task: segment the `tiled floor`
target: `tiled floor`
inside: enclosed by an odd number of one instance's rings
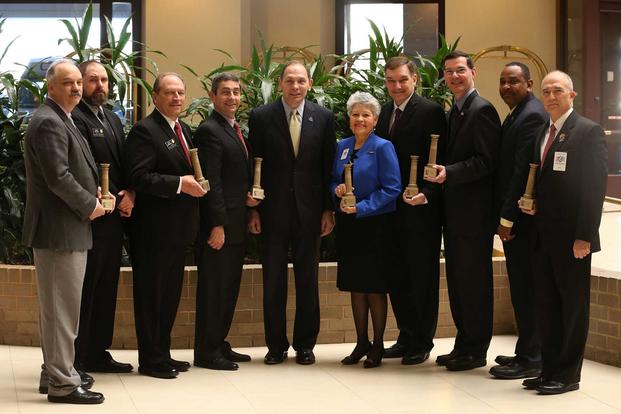
[[[581,390],[558,396],[539,396],[535,392],[523,390],[519,381],[492,380],[487,373],[495,354],[512,354],[515,338],[510,336],[496,336],[492,342],[488,367],[460,373],[450,373],[432,363],[436,355],[450,351],[453,339],[438,339],[431,360],[422,365],[411,367],[401,366],[397,360],[388,360],[378,369],[364,370],[361,365],[345,367],[338,362],[354,348],[349,344],[320,345],[315,348],[318,362],[312,366],[298,366],[292,358],[282,365],[268,367],[261,362],[266,348],[240,349],[252,355],[254,362],[243,364],[238,372],[221,372],[195,368],[173,380],[160,380],[133,374],[96,374],[94,390],[103,392],[107,398],[103,405],[90,407],[50,404],[37,390],[41,354],[38,348],[0,346],[0,414],[27,413],[84,413],[184,413],[293,413],[510,413],[530,414],[537,413],[621,413],[621,369],[585,360]],[[114,351],[116,359],[137,364],[136,351]],[[174,358],[192,360],[192,350],[173,351]]]

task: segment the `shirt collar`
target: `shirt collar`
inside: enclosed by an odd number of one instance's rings
[[[285,111],[286,117],[286,119],[289,119],[291,113],[295,108],[301,117],[303,113],[304,112],[305,100],[302,101],[300,105],[296,108],[291,107],[285,102],[284,98],[281,98],[282,103]]]
[[[234,127],[235,122],[236,122],[234,118],[229,118],[221,113],[215,109],[213,110],[216,112],[229,123],[231,127]]]
[[[53,102],[65,113],[67,117],[71,119],[71,114],[70,112],[66,112],[64,108],[57,102],[55,100],[48,96],[48,100],[49,99]]]
[[[461,111],[464,104],[467,99],[467,98],[477,89],[473,87],[465,94],[459,99],[455,101],[455,104],[460,111]]]
[[[101,106],[95,106],[90,104],[85,101],[84,102],[89,109],[97,116],[99,111],[101,108]]]
[[[397,108],[401,110],[403,112],[405,109],[410,100],[414,94],[414,92],[412,92],[412,93],[401,105],[397,105],[393,99],[393,111],[397,109]]]
[[[175,123],[178,122],[178,119],[173,120],[162,113],[159,109],[155,108],[164,118],[172,129],[174,130],[175,126]]]

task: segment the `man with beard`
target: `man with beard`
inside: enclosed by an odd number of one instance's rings
[[[75,366],[89,372],[107,372],[118,373],[131,372],[133,368],[130,364],[115,361],[107,350],[112,345],[118,281],[120,269],[123,237],[123,223],[121,217],[129,217],[133,208],[134,192],[127,189],[123,168],[122,149],[125,139],[122,125],[118,117],[104,106],[108,99],[108,75],[103,65],[95,61],[85,61],[78,66],[83,78],[83,94],[82,99],[72,114],[76,126],[87,140],[97,164],[105,163],[109,164],[109,191],[117,197],[118,202],[115,210],[101,219],[92,222],[93,240],[93,248],[89,251],[82,295],[79,332],[75,344]]]
[[[500,157],[495,182],[495,208],[499,221],[497,232],[503,243],[512,301],[518,332],[518,338],[515,349],[515,356],[510,357],[501,355],[496,358],[497,365],[490,369],[490,374],[497,378],[512,379],[535,377],[539,374],[541,366],[541,351],[534,310],[534,284],[532,268],[532,244],[533,228],[532,217],[521,213],[518,206],[518,201],[525,190],[535,137],[548,118],[541,103],[532,93],[532,82],[528,67],[521,62],[512,62],[504,66],[500,76],[499,94],[511,110],[502,124]]]

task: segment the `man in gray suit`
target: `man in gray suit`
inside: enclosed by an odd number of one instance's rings
[[[87,142],[74,125],[70,113],[80,101],[82,90],[82,76],[73,61],[61,59],[51,64],[46,75],[48,82],[48,98],[34,114],[26,132],[24,157],[27,180],[27,198],[23,234],[23,243],[33,248],[39,294],[41,346],[43,351],[44,367],[42,378],[48,377],[48,401],[53,402],[81,404],[97,404],[104,401],[103,394],[82,389],[80,376],[74,367],[74,341],[77,335],[80,311],[81,294],[87,258],[87,250],[92,247],[91,221],[103,215],[105,211],[98,197],[98,171]]]

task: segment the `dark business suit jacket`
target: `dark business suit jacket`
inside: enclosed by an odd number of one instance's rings
[[[432,348],[437,323],[439,282],[439,267],[442,221],[442,195],[441,186],[423,179],[424,166],[428,163],[431,134],[439,135],[436,163],[443,164],[446,140],[446,116],[444,110],[438,104],[414,94],[410,99],[394,128],[392,138],[389,134],[390,120],[395,107],[392,101],[386,104],[382,108],[376,128],[376,133],[392,142],[397,153],[401,174],[402,192],[409,183],[410,165],[410,155],[418,155],[417,186],[427,199],[427,204],[415,206],[406,205],[401,197],[397,197],[397,212],[393,215],[398,275],[393,278],[390,291],[391,303],[400,330],[398,343],[406,347],[408,353],[415,354],[429,352]]]
[[[210,192],[200,200],[201,228],[201,237],[206,239],[214,226],[225,226],[226,243],[239,243],[244,241],[246,233],[246,197],[251,185],[251,172],[252,154],[245,151],[250,147],[244,139],[245,148],[234,129],[223,116],[214,110],[211,115],[198,128],[195,133],[194,142],[199,151],[202,169],[210,183]]]
[[[495,228],[493,209],[493,172],[497,165],[500,146],[500,122],[498,114],[492,104],[474,92],[469,95],[460,112],[454,107],[449,114],[449,133],[445,157],[447,178],[444,187],[445,232],[468,236],[493,232]],[[454,126],[450,125],[452,116],[456,118]]]
[[[23,229],[23,241],[25,245],[35,248],[61,250],[86,250],[92,247],[92,235],[89,217],[97,205],[96,195],[98,178],[97,167],[87,143],[61,108],[48,98],[43,105],[36,111],[28,126],[25,138],[25,164],[27,179],[27,199]]]
[[[125,147],[125,155],[127,163],[127,174],[130,187],[136,190],[135,206],[132,213],[134,225],[142,229],[139,236],[141,240],[160,241],[165,244],[178,244],[187,245],[194,242],[199,224],[199,200],[184,193],[177,194],[180,176],[193,174],[192,167],[188,162],[175,134],[158,110],[154,109],[151,114],[136,124],[129,133]],[[191,133],[189,126],[180,121],[184,136],[190,149],[192,147]]]
[[[274,102],[257,108],[252,111],[249,122],[249,140],[256,156],[263,158],[262,171],[262,185],[266,196],[259,206],[263,231],[268,233],[281,231],[282,219],[282,210],[290,210],[293,202],[301,225],[306,232],[319,233],[321,215],[324,210],[333,210],[332,196],[329,192],[330,175],[335,149],[334,116],[330,111],[310,101],[305,101],[298,156],[294,156],[288,124],[281,99]]]
[[[530,93],[507,117],[502,125],[502,137],[500,147],[500,156],[496,173],[495,190],[495,199],[496,211],[499,216],[519,226],[518,221],[525,218],[518,206],[518,201],[524,193],[529,172],[529,164],[532,158],[534,143],[543,125],[547,123],[549,118],[540,101]]]

